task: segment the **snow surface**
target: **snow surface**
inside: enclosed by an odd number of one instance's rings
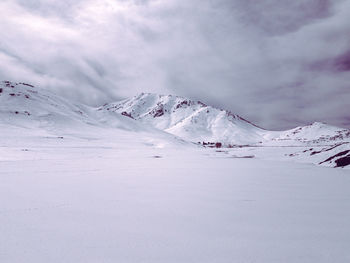
[[[244,157],[241,152],[222,153],[212,149],[201,149],[191,146],[174,147],[161,145],[146,134],[135,134],[124,131],[74,134],[70,133],[44,133],[17,128],[0,127],[6,136],[2,136],[0,150],[0,262],[224,262],[350,262],[350,224],[350,170],[319,167],[312,165]]]
[[[350,262],[350,170],[330,168],[312,165],[333,154],[348,148],[346,141],[334,148],[318,143],[310,150],[306,145],[282,147],[274,140],[275,146],[266,147],[241,147],[222,149],[204,148],[122,115],[71,103],[45,91],[22,84],[10,84],[0,94],[0,262],[8,263],[37,262],[209,262],[318,262]]]

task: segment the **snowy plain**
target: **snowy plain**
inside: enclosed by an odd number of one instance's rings
[[[2,92],[0,109],[0,263],[44,262],[197,262],[267,262],[308,262],[350,262],[350,169],[324,167],[302,162],[302,156],[291,159],[289,155],[299,151],[299,147],[250,147],[226,149],[215,149],[205,148],[151,127],[146,127],[127,117],[113,114],[100,113],[81,106],[76,106],[44,92],[30,93],[27,89],[10,88]]]
[[[26,130],[26,137],[18,137],[25,132],[19,128],[2,127],[0,154],[0,262],[210,262],[350,262],[350,174],[348,170],[282,161],[262,160],[258,158],[233,158],[229,154],[175,142],[171,145],[145,134],[106,130],[89,134],[56,133],[38,134],[38,130]]]

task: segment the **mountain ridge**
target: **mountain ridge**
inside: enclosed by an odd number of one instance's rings
[[[219,142],[224,145],[251,144],[255,145],[278,142],[289,142],[296,141],[293,143],[324,143],[328,141],[337,141],[350,138],[350,130],[344,129],[319,122],[315,122],[311,124],[283,131],[271,131],[262,128],[236,114],[229,111],[209,106],[204,103],[178,96],[168,95],[162,95],[151,93],[142,93],[129,99],[107,104],[99,108],[100,111],[111,111],[163,130],[193,142]]]
[[[112,134],[113,133],[136,139],[141,133],[147,136],[146,143],[155,147],[162,147],[168,144],[174,145],[195,144],[208,147],[219,148],[246,148],[239,153],[247,152],[247,156],[252,156],[249,149],[266,148],[287,149],[279,152],[277,157],[284,155],[299,161],[310,160],[314,163],[329,166],[335,166],[348,165],[350,157],[350,130],[337,127],[318,122],[284,131],[271,131],[260,128],[232,112],[210,106],[198,101],[171,95],[160,95],[152,93],[143,93],[128,99],[93,108],[79,103],[73,103],[50,92],[30,84],[5,81],[0,83],[0,127],[4,133],[7,125],[31,130],[38,129],[55,134],[60,138],[63,133],[84,138],[94,137],[94,133]],[[269,153],[265,150],[261,152],[261,158],[267,158]],[[132,132],[132,136],[125,134]]]
[[[63,119],[95,124],[101,122],[101,118],[105,124],[119,116],[127,117],[143,124],[172,134],[192,142],[219,142],[226,146],[250,144],[257,145],[276,142],[287,142],[296,141],[302,143],[316,143],[335,142],[343,140],[350,140],[350,130],[318,122],[284,131],[270,131],[260,127],[238,115],[226,110],[213,107],[202,102],[174,95],[161,95],[153,93],[141,93],[131,98],[116,102],[106,104],[95,108],[71,102],[45,90],[27,83],[4,81],[0,83],[0,111],[6,121],[5,113],[30,117],[35,114],[42,120],[49,119],[52,115],[56,115]]]

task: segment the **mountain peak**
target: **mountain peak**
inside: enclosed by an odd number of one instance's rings
[[[241,117],[229,111],[209,106],[202,102],[178,96],[170,95],[164,95],[152,93],[141,93],[133,97],[122,101],[104,105],[98,110],[118,113],[143,123],[176,135],[186,140],[194,142],[219,142],[223,145],[241,144],[259,144],[269,142],[284,143],[304,143],[310,141],[317,142],[315,141],[335,140],[348,136],[340,128],[331,126],[320,122],[315,122],[309,125],[295,128],[287,131],[277,132],[268,131],[261,128]]]
[[[319,127],[330,126],[326,123],[324,122],[320,122],[316,121],[312,123],[308,126],[315,127]]]
[[[115,112],[142,122],[191,141],[203,141],[207,142],[226,141],[241,143],[245,143],[253,141],[258,142],[261,138],[256,134],[262,130],[234,113],[213,107],[207,105],[203,102],[173,95],[163,95],[151,93],[141,93],[131,98],[118,102],[105,105],[98,109]]]
[[[145,93],[143,92],[133,97],[133,99],[138,100],[159,100],[159,103],[168,103],[168,101],[174,101],[178,102],[183,105],[193,105],[198,104],[202,106],[203,107],[207,106],[206,104],[200,101],[193,100],[185,97],[173,95],[169,95],[153,93]]]

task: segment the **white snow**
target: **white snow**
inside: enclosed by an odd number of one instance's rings
[[[191,146],[181,147],[158,147],[160,143],[144,135],[118,131],[114,133],[103,132],[81,136],[61,133],[63,140],[52,135],[33,132],[32,136],[18,136],[23,130],[6,129],[7,136],[1,138],[0,165],[0,262],[201,262],[348,262],[350,258],[349,246],[350,242],[350,170],[319,167],[312,165],[287,162],[233,158],[231,154],[219,153],[212,149],[199,149]]]
[[[6,263],[39,262],[133,262],[229,262],[302,262],[309,263],[350,262],[350,170],[324,167],[311,164],[347,148],[347,143],[330,150],[318,142],[312,151],[304,152],[307,146],[280,147],[277,139],[271,147],[248,147],[224,149],[211,149],[201,147],[127,117],[71,103],[36,88],[40,95],[28,91],[34,88],[18,84],[13,90],[20,96],[12,96],[8,88],[0,93],[0,261]],[[315,150],[321,153],[309,155]],[[30,93],[30,98],[25,97],[26,92]]]

